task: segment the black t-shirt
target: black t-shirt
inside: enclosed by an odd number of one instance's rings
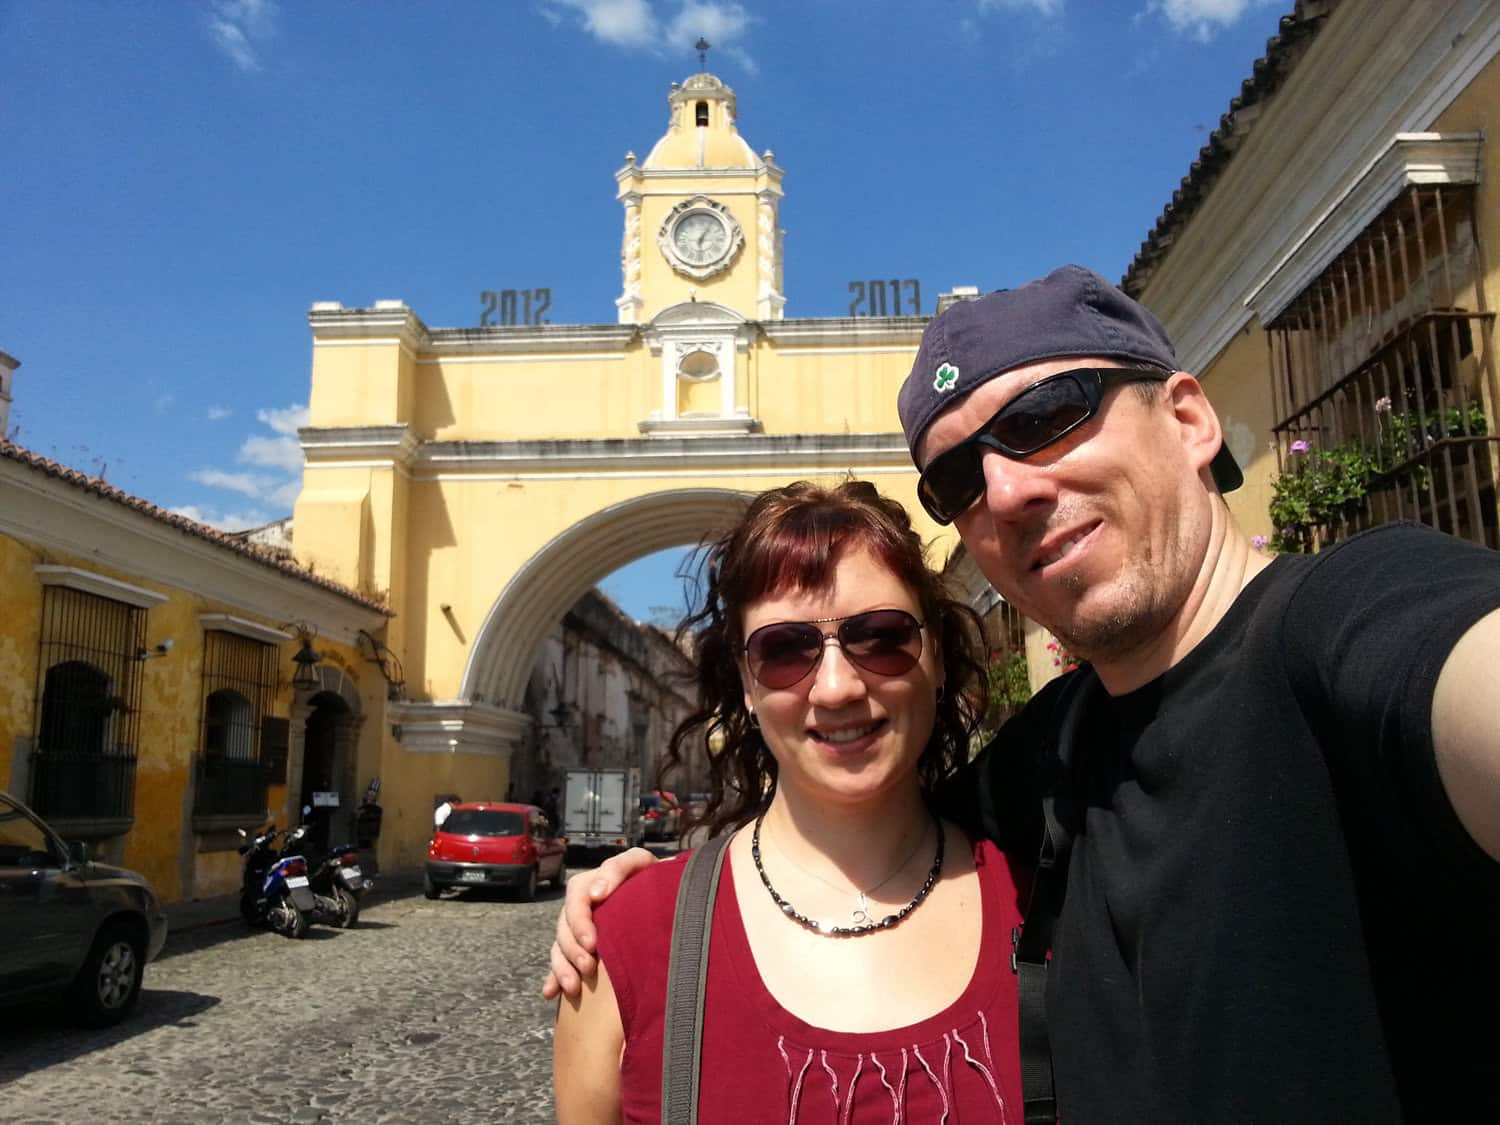
[[[1072,684],[1057,680],[1009,724],[952,790],[952,813],[978,826],[1009,851],[1030,858],[1039,839],[1038,793],[1050,792],[1057,820],[1072,839],[1065,903],[1054,936],[1047,1001],[1061,1120],[1070,1125],[1125,1122],[1278,1122],[1500,1121],[1500,868],[1468,837],[1445,796],[1433,756],[1429,717],[1436,678],[1455,643],[1482,615],[1500,606],[1500,555],[1412,525],[1389,524],[1312,557],[1282,556],[1253,580],[1209,636],[1165,675],[1135,692],[1112,699],[1086,665]]]

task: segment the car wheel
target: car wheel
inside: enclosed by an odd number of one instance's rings
[[[552,881],[553,887],[561,890],[565,890],[568,874],[565,859],[559,861],[559,865],[556,873]]]
[[[538,868],[534,865],[529,868],[524,882],[519,890],[519,898],[523,901],[529,902],[534,900],[538,883]]]
[[[423,889],[424,897],[430,900],[434,900],[440,897],[442,887],[435,883],[432,879],[430,875],[424,875]]]
[[[144,967],[144,941],[136,929],[126,923],[116,922],[108,925],[100,932],[74,983],[72,998],[75,1010],[81,1021],[91,1026],[102,1027],[117,1023],[130,1013],[139,998]]]
[[[270,917],[273,928],[278,932],[290,938],[303,938],[309,929],[309,920],[287,897],[282,897],[272,904],[270,911]]]
[[[341,886],[334,886],[335,898],[338,904],[338,913],[336,924],[338,928],[353,928],[357,923],[359,916],[360,908],[358,899],[348,888]]]

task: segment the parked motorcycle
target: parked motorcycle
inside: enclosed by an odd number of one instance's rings
[[[252,839],[244,829],[237,830],[245,842],[237,849],[244,856],[240,905],[242,916],[251,926],[266,925],[288,937],[299,938],[306,934],[316,905],[316,897],[310,887],[306,860],[300,855],[278,851],[274,842],[282,833],[272,825]]]
[[[359,900],[363,893],[373,887],[373,881],[364,876],[358,864],[358,857],[354,844],[341,844],[332,848],[309,875],[309,884],[315,900],[313,921],[341,928],[352,928],[357,922],[360,910]],[[301,850],[301,844],[309,830],[305,824],[287,834],[282,854]]]

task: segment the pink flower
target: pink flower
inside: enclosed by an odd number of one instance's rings
[[[1258,551],[1263,551],[1267,545],[1269,538],[1265,535],[1256,535],[1251,540],[1253,547]]]
[[[1392,402],[1390,396],[1384,396],[1375,401],[1374,406],[1374,410],[1377,414],[1386,413],[1390,413],[1392,409]]]
[[[1299,439],[1293,441],[1290,446],[1290,452],[1294,454],[1308,452],[1311,447],[1311,443],[1305,440]]]

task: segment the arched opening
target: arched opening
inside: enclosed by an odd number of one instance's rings
[[[210,816],[238,813],[259,813],[265,809],[266,778],[257,750],[255,709],[250,699],[238,690],[222,688],[208,694],[204,704],[203,752],[198,764],[195,800],[195,815]]]
[[[470,651],[460,693],[463,699],[521,712],[532,668],[546,634],[590,588],[614,571],[639,558],[673,546],[694,545],[741,510],[747,494],[731,489],[680,489],[640,496],[605,508],[571,526],[535,553],[510,579],[490,609]]]
[[[301,791],[298,808],[310,808],[303,821],[309,826],[306,848],[310,852],[331,847],[331,827],[345,822],[345,795],[341,794],[341,781],[353,731],[353,713],[343,698],[333,691],[321,691],[309,700],[310,709],[304,724]]]
[[[45,676],[38,750],[44,753],[97,754],[105,750],[113,707],[111,699],[109,678],[104,671],[85,661],[71,660],[50,667]]]
[[[45,674],[37,745],[33,760],[32,802],[39,814],[56,819],[83,818],[129,812],[134,762],[127,747],[119,754],[110,753],[117,716],[127,707],[124,701],[113,694],[110,676],[98,667],[83,660],[69,660],[51,666]]]
[[[709,123],[709,109],[707,101],[698,101],[695,106],[695,118],[697,127],[707,127]]]
[[[232,689],[221,689],[210,694],[206,702],[205,713],[204,751],[206,755],[245,760],[253,758],[254,715],[251,703],[243,694]]]

